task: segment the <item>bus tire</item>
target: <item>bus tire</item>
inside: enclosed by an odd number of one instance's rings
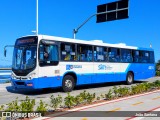
[[[70,92],[74,89],[75,85],[75,81],[73,77],[70,75],[66,75],[63,79],[62,88],[64,92]]]
[[[126,81],[127,85],[131,85],[133,83],[134,79],[133,73],[132,72],[128,72],[126,77]]]

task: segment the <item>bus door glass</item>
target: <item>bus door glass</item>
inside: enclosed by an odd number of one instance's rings
[[[59,58],[58,55],[59,57],[58,50],[58,46],[59,45],[55,44],[49,42],[48,44],[43,42],[42,42],[39,47],[39,62],[40,66],[45,66],[54,65],[58,65],[59,59]]]

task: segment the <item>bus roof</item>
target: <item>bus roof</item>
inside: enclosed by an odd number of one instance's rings
[[[87,40],[83,40],[77,39],[67,38],[54,36],[44,35],[38,35],[39,40],[43,39],[50,40],[60,41],[67,42],[75,43],[84,44],[92,45],[101,46],[111,47],[122,48],[131,49],[146,50],[153,51],[153,49],[151,48],[145,48],[133,46],[128,46],[124,43],[119,43],[115,44],[105,43],[101,40],[89,40],[91,41]],[[23,36],[23,37],[36,36],[34,35],[28,35],[27,36]]]

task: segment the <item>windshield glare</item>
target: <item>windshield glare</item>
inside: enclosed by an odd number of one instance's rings
[[[36,52],[37,52],[36,48],[37,50],[36,46],[19,46],[14,48],[13,59],[13,63],[12,65],[13,69],[17,69],[18,71],[18,69],[22,70],[31,69],[35,67],[36,65]]]

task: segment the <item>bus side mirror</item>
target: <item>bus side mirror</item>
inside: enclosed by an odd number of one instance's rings
[[[13,45],[6,45],[4,48],[4,55],[6,58],[7,49],[5,48],[10,47],[16,47]]]
[[[4,51],[4,56],[6,57],[7,50],[5,48]]]

